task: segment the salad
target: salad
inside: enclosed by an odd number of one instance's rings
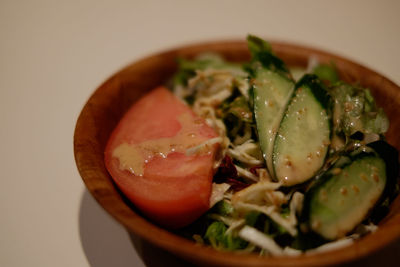
[[[274,54],[268,42],[250,34],[247,39],[251,58],[250,62],[236,63],[228,62],[218,55],[206,52],[191,60],[179,59],[179,68],[168,85],[169,89],[158,88],[138,102],[124,117],[110,138],[105,154],[106,167],[122,191],[146,216],[184,236],[217,249],[265,255],[297,255],[346,245],[378,228],[377,224],[388,211],[388,206],[398,192],[398,155],[396,150],[385,141],[384,135],[389,126],[388,119],[367,88],[341,81],[334,64],[320,64],[311,58],[307,69],[291,69]]]

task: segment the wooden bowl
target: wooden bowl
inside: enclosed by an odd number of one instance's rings
[[[379,229],[375,233],[371,234],[349,246],[341,249],[312,255],[302,255],[298,257],[260,257],[256,255],[246,255],[235,253],[217,251],[211,248],[202,246],[174,234],[160,227],[143,217],[126,199],[116,187],[106,169],[103,158],[104,149],[110,134],[126,110],[145,93],[159,85],[164,84],[176,70],[176,57],[182,57],[191,58],[201,52],[212,51],[222,54],[228,61],[242,61],[250,59],[247,44],[243,41],[221,41],[188,46],[171,50],[145,58],[130,65],[115,74],[99,87],[86,103],[77,121],[74,137],[74,150],[76,163],[82,178],[88,189],[101,206],[119,222],[131,233],[154,245],[172,253],[186,260],[200,265],[215,266],[286,266],[291,265],[302,266],[335,264],[347,262],[367,255],[378,250],[400,238],[400,197],[397,197],[390,207],[390,212],[379,225]],[[351,82],[358,82],[365,87],[370,88],[379,106],[383,107],[390,120],[391,125],[387,135],[388,142],[400,150],[400,117],[397,112],[400,108],[400,87],[381,75],[369,69],[351,61],[335,55],[315,49],[295,45],[276,42],[272,42],[273,49],[288,65],[305,67],[310,56],[314,56],[321,62],[335,62],[342,79]]]

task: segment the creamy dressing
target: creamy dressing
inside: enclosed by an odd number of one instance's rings
[[[307,86],[303,88],[298,88],[288,107],[284,117],[282,121],[275,141],[273,155],[273,166],[275,173],[277,179],[287,186],[290,186],[304,182],[314,176],[323,164],[330,144],[329,134],[330,136],[329,119],[326,111],[315,99],[311,91]]]
[[[291,81],[274,72],[268,70],[260,69],[257,74],[257,78],[253,81],[255,98],[254,105],[254,114],[257,125],[257,130],[259,135],[264,137],[259,140],[261,149],[267,165],[267,167],[270,171],[270,176],[274,177],[272,157],[273,150],[273,146],[280,123],[285,109],[294,89],[294,83]]]
[[[149,140],[134,144],[130,144],[126,142],[119,144],[113,151],[112,156],[119,160],[119,168],[122,170],[126,170],[135,175],[143,176],[145,164],[154,157],[158,157],[167,158],[168,154],[174,152],[185,153],[187,149],[201,144],[206,138],[198,134],[200,132],[200,128],[204,126],[203,120],[196,118],[189,112],[184,112],[177,118],[181,125],[181,128],[175,136]],[[201,153],[209,152],[210,148],[206,147],[206,149],[198,152]]]

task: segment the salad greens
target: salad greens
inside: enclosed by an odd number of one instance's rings
[[[307,69],[289,68],[282,59],[275,55],[270,44],[259,37],[249,35],[247,40],[251,58],[249,62],[233,63],[225,61],[220,55],[208,53],[191,60],[178,59],[178,70],[172,80],[172,91],[182,99],[218,133],[220,150],[215,162],[215,170],[211,208],[197,222],[179,231],[181,235],[193,237],[197,242],[209,245],[220,250],[255,252],[261,255],[296,255],[311,250],[321,250],[351,243],[355,239],[375,230],[376,218],[382,217],[392,197],[398,190],[398,172],[397,151],[385,142],[384,135],[390,123],[382,109],[377,106],[371,92],[357,84],[350,84],[342,81],[334,63],[324,64],[313,61]],[[355,202],[363,204],[362,209],[354,209]]]
[[[251,35],[249,35],[247,39],[248,43],[249,50],[252,56],[252,60],[251,61],[252,65],[257,65],[261,64],[263,67],[279,73],[285,76],[290,77],[290,73],[284,62],[272,52],[272,48],[270,44],[258,37]]]
[[[333,84],[339,81],[339,77],[334,64],[332,63],[328,65],[326,64],[319,64],[315,66],[312,70],[312,74],[313,73],[318,76],[321,80],[331,84]]]

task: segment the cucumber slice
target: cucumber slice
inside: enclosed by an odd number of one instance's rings
[[[273,71],[261,67],[256,70],[253,82],[254,104],[254,114],[259,138],[260,146],[270,174],[273,178],[274,177],[272,159],[272,153],[275,137],[286,106],[294,89],[294,82],[286,77]]]
[[[314,176],[323,165],[328,149],[330,142],[330,133],[331,121],[327,111],[329,103],[329,97],[324,87],[316,76],[307,74],[297,84],[279,127],[278,133],[275,139],[272,156],[273,166],[276,179],[285,185],[290,186],[302,183]]]
[[[334,166],[323,175],[310,189],[306,194],[304,202],[304,219],[308,224],[312,231],[329,240],[334,240],[344,236],[356,227],[367,215],[379,200],[385,188],[387,182],[386,169],[386,164],[383,159],[373,152],[363,152],[351,157],[351,162],[341,166]]]

